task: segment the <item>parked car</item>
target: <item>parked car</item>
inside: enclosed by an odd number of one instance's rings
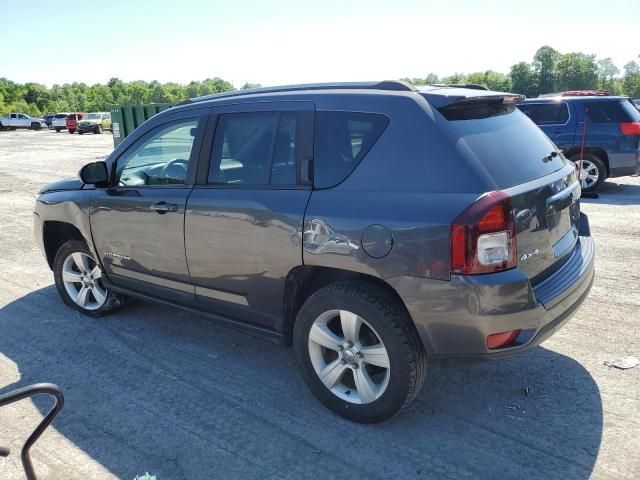
[[[46,115],[43,117],[43,121],[47,127],[47,128],[52,129],[52,124],[54,115]]]
[[[75,112],[67,115],[65,122],[67,130],[71,134],[75,133],[78,127],[79,121],[83,119],[86,114],[82,113]]]
[[[606,178],[633,175],[640,172],[640,113],[627,97],[600,95],[586,96],[576,95],[529,99],[519,105],[520,109],[547,134],[571,161],[579,163],[584,134],[584,152],[580,174],[583,192],[595,192]],[[585,133],[585,117],[588,121]]]
[[[100,316],[120,306],[130,296],[201,312],[221,322],[272,337],[293,348],[305,382],[324,405],[350,420],[367,423],[385,420],[410,403],[420,391],[430,364],[451,359],[478,360],[502,358],[535,347],[565,324],[588,295],[594,276],[594,245],[586,216],[580,212],[580,186],[573,166],[543,133],[515,107],[519,95],[459,88],[415,88],[397,81],[376,83],[328,84],[269,88],[230,92],[187,101],[150,118],[115,148],[105,161],[90,163],[80,171],[80,178],[57,182],[42,188],[35,205],[35,233],[64,303],[90,316]]]
[[[91,132],[95,134],[101,134],[105,130],[111,130],[112,125],[110,112],[95,112],[86,114],[82,120],[78,124],[78,133],[81,134]]]
[[[23,129],[40,130],[44,125],[42,119],[36,118],[23,113],[11,113],[6,116],[0,116],[0,130],[10,130]]]
[[[52,126],[54,130],[58,133],[62,130],[67,128],[66,121],[67,117],[70,113],[59,113],[55,115],[54,116],[52,122]]]

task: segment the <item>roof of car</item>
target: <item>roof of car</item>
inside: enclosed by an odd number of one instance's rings
[[[549,97],[527,98],[523,103],[553,103],[561,101],[582,102],[588,101],[591,102],[602,102],[613,101],[626,100],[630,97],[620,96],[604,96],[601,95],[597,96],[557,96]]]
[[[393,80],[388,81],[368,82],[345,82],[304,84],[286,85],[229,91],[190,99],[180,103],[179,105],[184,105],[206,101],[253,95],[279,95],[284,93],[295,92],[332,90],[357,90],[390,91],[398,91],[411,92],[416,91],[415,87],[405,82]]]

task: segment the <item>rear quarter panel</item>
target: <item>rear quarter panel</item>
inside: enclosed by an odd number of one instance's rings
[[[385,279],[401,275],[417,276],[449,280],[449,226],[452,219],[484,192],[493,189],[481,173],[466,167],[457,148],[463,148],[447,137],[447,130],[440,128],[440,123],[445,121],[419,94],[398,95],[351,95],[345,98],[329,95],[316,99],[316,110],[343,110],[379,113],[389,116],[389,124],[362,162],[346,180],[334,188],[313,191],[306,212],[303,239],[303,260],[306,265],[325,266],[359,272]],[[362,242],[364,231],[371,225],[384,225],[392,236],[392,251],[382,258],[374,258],[364,251]],[[319,227],[325,233],[319,244],[312,232]]]

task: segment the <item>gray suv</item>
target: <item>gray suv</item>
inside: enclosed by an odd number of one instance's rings
[[[105,161],[85,165],[78,178],[49,185],[40,192],[35,209],[35,232],[64,303],[94,317],[118,308],[129,296],[203,313],[218,321],[268,336],[293,347],[303,377],[317,398],[335,413],[362,423],[387,419],[418,396],[430,364],[450,359],[474,360],[500,358],[540,344],[570,318],[588,294],[594,278],[594,243],[579,205],[581,189],[574,168],[540,129],[515,107],[519,95],[460,88],[437,87],[418,90],[401,82],[289,86],[225,93],[191,100],[152,117],[122,142]]]

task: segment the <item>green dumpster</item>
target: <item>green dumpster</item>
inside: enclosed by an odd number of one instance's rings
[[[144,105],[118,105],[111,108],[112,125],[114,144],[114,148],[120,143],[138,127],[144,122],[156,114],[173,106],[172,104],[148,104]]]

